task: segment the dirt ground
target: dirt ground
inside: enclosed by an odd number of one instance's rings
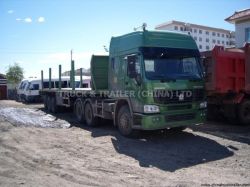
[[[0,101],[0,186],[119,186],[241,186],[250,186],[250,126],[229,125],[225,123],[208,122],[201,126],[195,126],[177,134],[172,132],[162,133],[157,132],[151,133],[144,133],[139,139],[128,139],[120,136],[117,130],[109,122],[97,128],[89,128],[77,123],[70,112],[60,113],[55,116],[47,114],[43,111],[43,106],[39,104],[27,105],[10,101]],[[70,123],[70,128],[66,125]],[[30,116],[27,122],[27,116]]]

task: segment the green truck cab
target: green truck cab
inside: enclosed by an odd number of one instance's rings
[[[202,68],[200,62],[200,55],[195,42],[191,36],[178,33],[150,31],[145,30],[140,32],[135,32],[117,37],[112,37],[110,45],[109,56],[97,56],[93,55],[91,61],[91,89],[70,87],[72,88],[63,88],[60,86],[41,90],[44,100],[44,106],[46,110],[53,113],[57,112],[59,106],[73,108],[77,120],[89,126],[95,126],[100,124],[100,120],[105,119],[111,119],[122,135],[127,136],[135,136],[139,130],[153,130],[174,128],[181,131],[184,127],[203,123],[206,117],[206,109],[205,92]],[[71,85],[74,85],[74,61],[71,60]],[[61,67],[59,64],[59,81],[58,85],[61,85]],[[43,70],[40,77],[43,83]],[[49,75],[51,78],[51,69]]]
[[[200,124],[204,123],[206,112],[205,89],[199,51],[195,42],[191,36],[172,32],[165,32],[151,31],[143,30],[145,31],[135,32],[117,37],[112,37],[110,44],[109,57],[105,56],[93,56],[91,62],[92,84],[93,90],[98,91],[108,90],[108,97],[114,99],[112,106],[112,114],[114,123],[123,135],[128,136],[139,130],[151,130],[173,128],[180,129],[187,126]]]

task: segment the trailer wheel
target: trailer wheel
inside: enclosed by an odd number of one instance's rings
[[[132,128],[133,124],[133,119],[132,119],[130,111],[128,106],[126,105],[120,108],[118,112],[118,121],[117,119],[118,125],[118,129],[120,133],[124,136],[129,137],[134,137],[138,136],[139,131]]]
[[[47,112],[48,109],[47,100],[47,96],[45,95],[43,98],[44,108]]]
[[[250,124],[250,102],[249,100],[245,100],[239,105],[238,114],[239,118],[241,122],[241,123],[245,125]]]
[[[58,108],[56,104],[56,98],[54,97],[50,97],[50,106],[51,104],[50,109],[52,113],[57,113],[58,112]]]
[[[83,106],[82,100],[78,98],[75,102],[74,107],[74,113],[76,117],[78,122],[84,122]]]
[[[93,110],[91,104],[88,102],[87,102],[84,107],[84,116],[87,126],[91,126],[92,127],[97,126],[99,122],[99,118],[94,116]]]
[[[52,109],[51,102],[51,96],[47,96],[47,100],[46,98],[47,104],[47,106],[48,110],[47,108],[48,112],[51,112],[51,107]]]

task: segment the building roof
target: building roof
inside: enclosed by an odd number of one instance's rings
[[[220,32],[230,33],[234,31],[232,31],[219,28],[212,27],[201,25],[189,23],[181,22],[182,21],[171,20],[173,21],[166,22],[162,24],[156,26],[155,29],[161,29],[165,27],[166,26],[173,24],[181,25],[186,26],[198,28],[206,30],[211,30],[215,31]]]
[[[231,23],[235,23],[235,22],[247,20],[249,21],[250,19],[250,8],[242,10],[238,11],[235,11],[235,13],[229,17],[224,20],[227,21]]]

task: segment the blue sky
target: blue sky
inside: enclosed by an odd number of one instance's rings
[[[148,25],[147,29],[152,30],[159,24],[172,20],[175,20],[231,30],[234,30],[234,25],[225,22],[224,19],[234,13],[234,11],[243,9],[250,8],[250,0],[212,0],[208,1],[196,0],[176,0],[172,1],[164,0],[128,0],[124,1],[118,0],[17,0],[0,0],[0,73],[5,73],[8,67],[16,62],[25,69],[25,77],[34,76],[40,77],[40,71],[45,69],[45,76],[47,76],[49,66],[57,77],[58,65],[62,63],[63,71],[70,69],[70,50],[73,49],[73,56],[76,68],[89,68],[89,61],[92,54],[105,54],[103,45],[109,46],[110,36],[117,36],[133,31],[133,28],[139,26],[145,21]]]

